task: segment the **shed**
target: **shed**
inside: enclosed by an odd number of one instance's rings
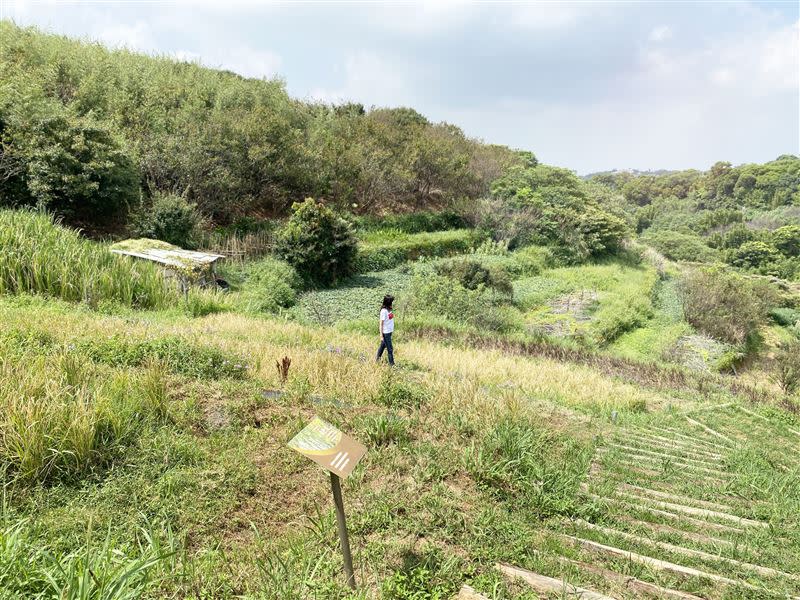
[[[225,256],[217,254],[187,250],[161,241],[142,238],[144,239],[127,240],[114,244],[109,248],[112,253],[151,261],[159,264],[166,268],[167,274],[178,278],[185,290],[191,282],[204,286],[211,286],[216,285],[215,263]]]

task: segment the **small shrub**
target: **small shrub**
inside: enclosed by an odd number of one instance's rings
[[[424,387],[405,381],[392,371],[384,373],[374,401],[374,403],[394,409],[414,409],[418,408],[428,400],[428,391]]]
[[[311,198],[307,198],[303,203],[295,203],[293,207],[294,213],[280,234],[278,242],[278,252],[281,257],[294,267],[299,275],[309,282],[324,285],[331,285],[352,273],[357,250],[357,243],[350,224],[327,207]]]
[[[202,218],[195,204],[189,202],[182,197],[174,194],[158,194],[154,196],[151,206],[142,207],[132,220],[132,231],[138,237],[157,239],[183,248],[192,249],[197,247],[202,222]]]
[[[408,570],[395,572],[383,582],[381,589],[382,598],[389,600],[445,600],[453,596],[450,586],[444,586],[435,582],[434,574],[424,565],[418,565]]]
[[[297,297],[297,291],[302,285],[302,281],[296,270],[286,262],[274,258],[268,257],[249,264],[245,271],[246,282],[244,296],[248,308],[256,312],[274,312],[282,308],[289,308],[295,304]]]
[[[369,416],[364,419],[362,427],[365,437],[370,444],[374,446],[384,446],[394,443],[403,443],[409,439],[409,427],[407,421],[401,417],[394,415],[379,415],[377,416]]]
[[[793,341],[782,344],[777,352],[774,361],[774,379],[781,389],[786,395],[790,395],[800,390],[800,341]]]
[[[466,449],[464,457],[467,470],[479,485],[501,500],[512,502],[518,507],[523,506],[540,517],[567,514],[574,510],[576,493],[584,471],[587,455],[578,447],[571,447],[565,442],[528,422],[508,417],[501,421]]]
[[[768,306],[776,302],[774,294],[767,284],[760,284],[733,273],[729,273],[717,268],[704,268],[690,271],[683,276],[681,283],[681,289],[686,320],[699,330],[719,340],[733,344],[741,344],[746,342],[756,334],[758,326],[766,320]]]
[[[774,308],[769,312],[769,316],[779,325],[786,327],[791,327],[800,322],[800,310],[784,307],[777,307],[779,308]]]
[[[497,265],[485,266],[476,260],[466,259],[460,259],[442,263],[436,266],[437,273],[447,276],[459,282],[463,287],[472,290],[491,288],[510,296],[514,294],[510,276],[506,270]]]

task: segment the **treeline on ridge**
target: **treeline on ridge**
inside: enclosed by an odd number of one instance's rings
[[[288,96],[282,81],[246,79],[236,74],[167,58],[146,56],[49,35],[3,22],[0,28],[0,203],[4,206],[40,205],[88,228],[104,219],[114,220],[162,195],[177,195],[194,204],[204,216],[221,225],[244,215],[267,217],[286,215],[293,202],[309,197],[324,198],[332,207],[362,214],[442,208],[487,194],[490,183],[512,165],[535,162],[534,155],[470,139],[457,127],[446,123],[433,123],[411,108],[374,108],[368,111],[360,104],[332,105],[299,101]]]

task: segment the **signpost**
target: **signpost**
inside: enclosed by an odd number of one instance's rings
[[[340,483],[340,478],[347,478],[367,451],[365,446],[318,417],[314,417],[288,444],[290,448],[308,457],[330,472],[331,486],[337,519],[337,526],[344,562],[344,569],[347,582],[352,589],[356,588]]]

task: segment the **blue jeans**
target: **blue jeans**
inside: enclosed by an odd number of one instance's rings
[[[394,366],[394,361],[392,339],[392,333],[383,333],[382,338],[377,354],[376,361],[380,361],[384,350],[387,350],[388,356],[388,361],[390,366]]]

